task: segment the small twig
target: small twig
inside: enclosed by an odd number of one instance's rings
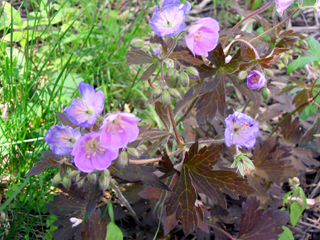
[[[170,118],[173,128],[174,131],[176,136],[176,140],[179,147],[180,147],[184,144],[183,143],[180,138],[176,125],[174,118],[173,110],[170,104],[168,106]]]
[[[200,141],[197,142],[200,144],[210,144],[208,143],[217,144],[223,144],[225,141],[224,137],[223,139],[212,139]],[[195,140],[194,142],[190,142],[182,144],[185,146],[189,146],[195,143]]]
[[[264,11],[266,9],[272,4],[273,0],[270,1],[264,6],[262,8],[258,9],[250,14],[246,17],[237,23],[231,30],[231,32],[234,32],[241,24],[242,23],[253,16],[260,12]],[[225,47],[227,43],[230,38],[230,37],[229,35],[223,44],[222,48],[224,48]]]
[[[250,100],[247,100],[247,101],[242,111],[242,113],[244,113],[247,107],[250,102]]]
[[[137,160],[129,160],[129,163],[132,164],[143,164],[157,162],[163,159],[162,158],[162,157],[158,158],[149,159]],[[176,155],[176,154],[181,152],[185,150],[184,146],[183,148],[179,148],[179,149],[173,152],[168,154],[169,157]]]
[[[222,229],[216,226],[209,224],[207,225],[209,226],[216,229],[225,235],[229,238],[233,240],[237,240],[233,237],[228,233]]]
[[[149,77],[148,82],[151,88],[155,89],[155,87],[152,83],[150,78]]]

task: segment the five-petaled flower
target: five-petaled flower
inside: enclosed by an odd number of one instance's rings
[[[55,125],[50,128],[46,135],[45,140],[48,144],[50,147],[53,153],[59,155],[65,155],[71,153],[74,145],[75,143],[81,136],[80,132],[76,129],[74,129],[69,126],[65,126]]]
[[[259,132],[259,123],[257,122],[253,122],[253,119],[249,116],[243,113],[237,111],[232,114],[230,114],[225,120],[226,125],[225,134],[225,143],[229,148],[232,144],[241,146],[250,149],[255,145],[257,136],[258,136]]]
[[[135,140],[139,134],[139,128],[135,122],[141,120],[133,114],[129,113],[116,113],[114,114],[109,114],[103,121],[101,128],[101,136],[100,140],[102,146],[109,148],[121,148],[125,146],[130,142]]]
[[[180,1],[176,0],[165,0],[160,11],[157,5],[155,9],[151,18],[150,23],[153,29],[159,37],[169,36],[173,36],[181,32],[185,29],[186,25],[184,21],[191,8],[191,4],[189,3],[182,5]]]
[[[276,6],[276,10],[279,14],[282,18],[283,16],[283,12],[291,5],[292,1],[293,0],[275,0]]]
[[[83,99],[74,98],[70,106],[64,109],[66,115],[71,122],[81,127],[90,127],[96,122],[97,116],[101,114],[103,110],[104,102],[104,96],[103,91],[99,90],[100,91],[95,92],[93,86],[82,82],[79,85],[79,91]]]
[[[247,86],[252,89],[258,89],[264,87],[266,82],[266,78],[265,78],[264,74],[256,70],[254,70],[249,73],[247,77]]]
[[[187,46],[193,54],[197,55],[201,55],[205,57],[209,56],[208,55],[208,52],[212,51],[217,45],[219,38],[219,24],[215,19],[207,17],[208,18],[203,18],[199,20],[193,25],[189,28],[189,32],[188,35],[186,35],[185,39]]]
[[[74,162],[76,166],[80,171],[89,173],[95,170],[105,170],[110,166],[112,161],[116,159],[118,155],[118,149],[113,149],[105,148],[101,146],[100,139],[100,132],[90,132],[90,133],[83,135],[76,143],[71,153],[72,156],[74,156]]]

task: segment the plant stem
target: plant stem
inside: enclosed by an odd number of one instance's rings
[[[259,13],[265,10],[266,9],[272,4],[273,0],[269,1],[266,5],[259,9],[258,9],[250,14],[246,17],[237,23],[231,30],[231,32],[234,32],[239,26],[239,25],[245,21],[258,13]],[[224,48],[225,47],[227,43],[230,38],[230,37],[229,35],[223,44],[222,48]]]
[[[301,10],[299,8],[296,10],[289,16],[281,22],[276,25],[273,27],[264,32],[258,36],[250,40],[249,43],[254,41],[254,40],[258,39],[263,36],[270,32],[285,22],[289,19],[296,13]]]
[[[163,159],[161,158],[163,157],[159,157],[159,158],[148,159],[138,160],[129,160],[129,163],[132,164],[143,164],[157,162]],[[185,150],[184,146],[183,148],[179,148],[179,149],[173,152],[168,154],[169,157],[176,155],[176,154],[181,152]]]
[[[221,232],[229,238],[233,240],[237,240],[234,238],[228,233],[222,229],[216,226],[208,224],[208,226],[209,226],[216,229]]]
[[[175,132],[176,138],[177,143],[179,147],[183,147],[183,144],[180,138],[176,125],[174,118],[173,110],[170,104],[168,105],[169,113],[170,117],[174,132]]]
[[[207,144],[211,143],[216,144],[222,144],[226,141],[225,140],[224,138],[220,139],[212,139],[200,141],[197,142],[200,144]],[[195,143],[196,142],[190,142],[182,144],[185,146],[189,146]]]

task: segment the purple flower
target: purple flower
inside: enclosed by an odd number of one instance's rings
[[[2,117],[3,119],[7,120],[8,116],[7,114],[8,112],[8,107],[6,103],[3,105],[1,106],[3,106],[3,110]]]
[[[225,143],[229,148],[232,144],[241,146],[250,149],[255,145],[256,141],[256,137],[258,136],[259,132],[259,123],[257,122],[253,122],[253,119],[249,116],[243,113],[235,111],[234,113],[229,115],[225,120],[226,124],[225,135]]]
[[[194,55],[201,55],[205,57],[209,56],[208,55],[208,52],[212,51],[217,45],[219,38],[219,24],[215,19],[211,18],[207,17],[209,18],[203,18],[199,20],[193,25],[189,28],[189,33],[190,34],[186,35],[185,39],[187,46]]]
[[[157,5],[154,11],[150,23],[153,29],[159,37],[168,36],[173,36],[179,33],[185,29],[186,25],[184,22],[186,16],[191,9],[191,4],[189,3],[182,5],[180,1],[176,0],[165,0],[160,11]]]
[[[315,3],[315,8],[317,12],[317,13],[319,16],[320,18],[320,0],[317,0],[316,5]]]
[[[229,55],[225,58],[225,64],[229,63],[231,61],[232,57],[233,56]]]
[[[291,5],[292,1],[293,0],[275,0],[276,6],[276,10],[279,14],[282,18],[283,16],[283,12]]]
[[[74,145],[75,143],[81,136],[80,132],[76,129],[74,129],[69,126],[65,126],[55,125],[50,128],[46,135],[45,140],[48,144],[50,147],[53,153],[59,155],[65,155],[71,153]]]
[[[266,80],[264,74],[256,70],[252,71],[251,71],[247,77],[247,86],[251,89],[258,89],[264,87]]]
[[[82,82],[79,85],[79,91],[83,99],[74,98],[70,106],[64,109],[66,115],[71,122],[81,127],[89,127],[94,124],[96,120],[98,115],[102,113],[104,104],[104,96],[103,91],[99,90],[100,91],[95,92],[93,86]]]
[[[116,113],[109,115],[105,118],[101,127],[101,138],[100,136],[101,145],[108,148],[121,148],[125,146],[130,142],[135,140],[139,134],[139,129],[135,122],[142,120],[131,113]]]
[[[112,161],[116,159],[118,155],[118,149],[110,149],[102,147],[100,141],[100,132],[91,132],[81,137],[76,143],[71,153],[72,156],[74,156],[74,162],[76,166],[80,171],[89,173],[95,170],[104,170],[110,166]]]

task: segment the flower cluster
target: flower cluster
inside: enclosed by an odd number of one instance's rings
[[[128,113],[116,113],[114,114],[109,114],[103,121],[100,131],[96,131],[87,133],[82,136],[78,129],[74,129],[69,126],[64,126],[56,125],[50,128],[45,138],[53,153],[60,155],[72,154],[74,164],[80,171],[88,173],[97,170],[102,170],[106,169],[110,166],[112,161],[118,157],[119,149],[126,146],[130,142],[134,141],[137,137],[139,133],[139,129],[135,122],[140,121],[134,114]],[[76,98],[72,102],[70,106],[65,108],[64,110],[69,120],[80,127],[89,127],[95,124],[98,116],[102,113],[104,105],[104,96],[102,91],[95,91],[93,86],[81,82],[79,86],[79,91],[82,97],[81,99]]]

